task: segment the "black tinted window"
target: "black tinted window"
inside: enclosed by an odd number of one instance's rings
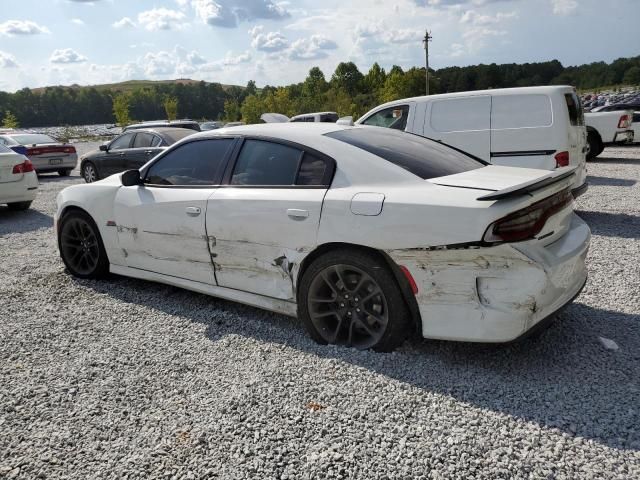
[[[296,184],[299,185],[316,186],[325,184],[325,179],[326,171],[328,166],[325,160],[316,157],[308,153],[305,153],[298,174]]]
[[[330,113],[326,114],[321,114],[320,117],[320,122],[330,123],[334,123],[338,121],[339,118],[337,114],[333,113]]]
[[[160,185],[214,185],[219,184],[226,155],[233,142],[233,139],[217,139],[190,142],[182,145],[168,153],[150,167],[147,173],[145,183]]]
[[[111,142],[109,148],[111,150],[116,150],[125,149],[129,148],[132,138],[134,134],[132,133],[122,135]]]
[[[362,122],[365,125],[384,127],[399,130],[405,130],[409,111],[409,105],[402,105],[388,108],[375,113]]]
[[[369,152],[405,169],[423,179],[437,178],[483,167],[484,164],[454,149],[447,146],[420,136],[389,129],[359,128],[353,128],[332,132],[324,135],[344,142]]]
[[[133,148],[144,148],[151,147],[154,137],[151,133],[137,133],[134,140]]]
[[[246,140],[238,157],[231,180],[231,185],[256,185],[267,186],[272,185],[277,186],[294,185],[302,152],[295,148],[280,144],[257,140]]]
[[[584,126],[584,118],[581,104],[579,99],[576,94],[565,94],[565,97],[569,114],[570,122],[572,126]]]

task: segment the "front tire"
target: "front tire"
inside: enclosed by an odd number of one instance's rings
[[[7,204],[9,210],[16,211],[21,211],[29,209],[32,203],[31,201],[25,201],[23,202],[16,202]]]
[[[328,252],[316,259],[305,271],[298,290],[298,313],[310,336],[320,344],[337,344],[351,346],[361,350],[392,351],[403,343],[410,331],[410,314],[396,280],[383,259],[374,254],[356,249],[346,249]]]
[[[73,210],[63,216],[60,222],[58,237],[58,244],[61,257],[65,265],[71,274],[80,278],[99,278],[105,276],[109,270],[109,261],[98,229],[92,218],[85,211]]]
[[[99,180],[97,170],[94,164],[90,162],[86,162],[82,167],[82,176],[86,183],[92,183]]]

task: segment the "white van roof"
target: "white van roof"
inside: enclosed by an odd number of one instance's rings
[[[495,89],[458,92],[414,97],[401,99],[388,102],[375,107],[376,111],[382,107],[391,106],[412,102],[423,102],[435,99],[451,98],[460,97],[465,97],[477,95],[512,95],[535,94],[550,94],[571,92],[576,91],[574,87],[567,85],[559,86],[546,86],[522,87]]]

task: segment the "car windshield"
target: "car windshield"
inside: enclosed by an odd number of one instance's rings
[[[362,149],[386,160],[406,170],[423,179],[435,178],[459,173],[484,167],[485,163],[475,159],[455,149],[420,136],[391,129],[379,127],[363,127],[334,131],[324,135]]]
[[[10,136],[19,144],[24,145],[38,144],[57,143],[57,141],[47,135],[41,134],[21,134],[17,135]]]

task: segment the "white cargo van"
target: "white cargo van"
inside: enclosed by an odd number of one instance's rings
[[[492,164],[552,170],[569,165],[577,167],[573,192],[576,197],[587,189],[586,178],[585,157],[588,150],[587,135],[582,107],[574,88],[569,86],[549,86],[487,90],[417,97],[394,101],[378,106],[360,118],[356,123],[397,129],[420,135],[458,148]]]

